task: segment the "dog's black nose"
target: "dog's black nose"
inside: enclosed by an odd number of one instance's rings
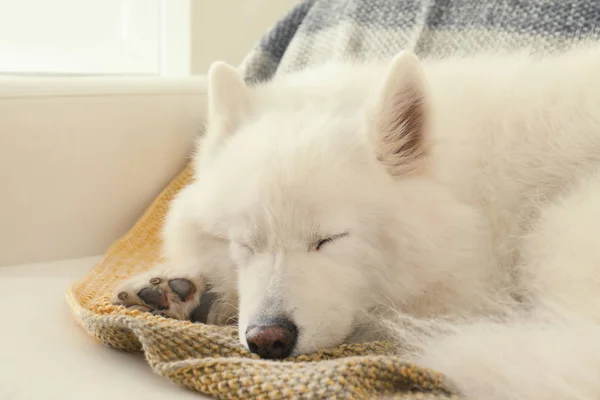
[[[273,319],[265,320],[257,324],[250,325],[246,331],[246,338],[250,351],[258,355],[264,359],[280,359],[288,357],[292,352],[295,346],[298,334],[297,328],[288,318],[277,318]]]

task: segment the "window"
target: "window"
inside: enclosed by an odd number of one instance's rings
[[[39,74],[160,75],[169,76],[190,74],[190,0],[0,0],[0,74]]]

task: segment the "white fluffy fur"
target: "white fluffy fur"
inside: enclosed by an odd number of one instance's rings
[[[244,330],[254,318],[287,314],[297,325],[300,333],[294,354],[310,352],[349,340],[365,340],[384,334],[378,329],[368,329],[373,320],[393,321],[394,333],[413,360],[445,373],[469,399],[600,399],[600,124],[600,47],[592,46],[541,59],[523,54],[421,62],[404,52],[388,63],[367,65],[335,64],[291,74],[254,88],[247,88],[234,70],[223,64],[215,64],[209,73],[210,101],[208,130],[199,145],[196,180],[175,199],[164,232],[166,260],[211,283],[226,304],[239,304],[240,341],[245,345]],[[315,242],[343,232],[347,234],[316,250]]]

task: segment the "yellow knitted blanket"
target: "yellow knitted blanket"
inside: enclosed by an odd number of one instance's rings
[[[212,326],[170,319],[112,305],[108,299],[118,281],[149,269],[158,258],[160,245],[159,231],[170,200],[192,177],[192,167],[188,167],[170,183],[131,230],[110,248],[103,259],[90,274],[72,286],[67,294],[67,300],[79,324],[92,336],[112,348],[128,351],[143,351],[151,368],[158,374],[206,395],[219,399],[360,399],[383,398],[408,399],[443,399],[458,398],[447,385],[444,377],[438,373],[403,362],[393,354],[393,346],[386,343],[372,343],[356,345],[344,345],[339,348],[283,361],[264,361],[246,351],[238,342],[236,328]]]

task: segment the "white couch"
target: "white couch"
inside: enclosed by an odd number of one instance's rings
[[[64,294],[70,284],[89,271],[107,247],[129,229],[145,208],[186,162],[193,140],[205,116],[206,87],[204,78],[177,79],[120,77],[116,78],[1,78],[0,83],[0,241],[0,301],[3,305],[3,318],[0,324],[0,400],[139,399],[199,399],[200,395],[176,386],[166,379],[153,374],[141,355],[121,353],[105,347],[90,338],[76,325],[64,300]]]

